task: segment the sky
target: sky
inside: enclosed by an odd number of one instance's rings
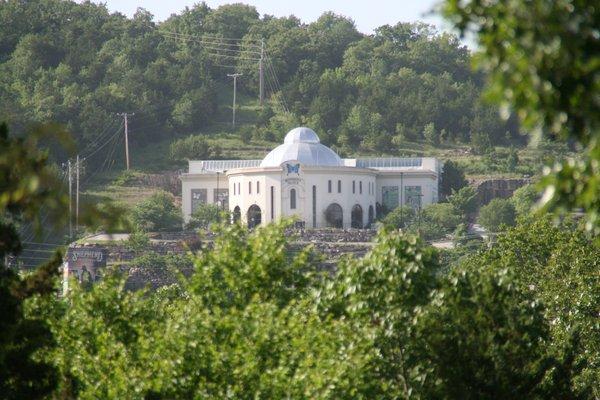
[[[436,26],[440,30],[448,30],[448,25],[437,15],[433,15],[432,10],[439,0],[318,0],[291,1],[287,0],[232,0],[228,1],[216,0],[207,0],[206,2],[211,8],[215,8],[223,4],[241,2],[255,6],[260,14],[270,14],[278,17],[294,15],[307,23],[314,21],[324,12],[332,11],[350,18],[354,20],[358,30],[368,34],[373,33],[374,29],[382,25],[400,22],[414,22],[420,20]],[[131,17],[139,6],[153,13],[156,21],[166,20],[172,13],[178,13],[186,7],[191,7],[200,0],[100,0],[105,3],[110,11],[117,11]]]

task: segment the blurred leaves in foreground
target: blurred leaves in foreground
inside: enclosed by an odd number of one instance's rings
[[[500,103],[506,117],[514,109],[535,141],[543,135],[560,138],[571,143],[575,142],[582,152],[580,157],[555,163],[547,168],[542,183],[546,190],[541,200],[546,208],[562,212],[583,208],[587,215],[587,229],[600,233],[600,37],[598,30],[600,7],[597,2],[584,0],[524,1],[445,0],[442,7],[444,14],[463,33],[475,33],[480,50],[475,63],[488,74],[488,93],[491,99]]]

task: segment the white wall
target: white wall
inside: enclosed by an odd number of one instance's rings
[[[422,198],[422,206],[438,201],[438,188],[437,173],[431,170],[405,172],[401,174],[397,171],[380,171],[351,167],[309,167],[301,166],[299,174],[291,175],[282,168],[268,168],[254,167],[231,170],[225,173],[182,174],[182,205],[185,222],[189,221],[191,210],[191,190],[197,188],[207,189],[207,202],[213,204],[216,200],[213,195],[215,188],[229,188],[229,210],[233,211],[235,207],[239,206],[242,221],[247,224],[247,212],[251,205],[256,204],[261,210],[263,223],[279,219],[283,216],[297,215],[300,221],[304,221],[307,228],[313,227],[312,187],[316,185],[317,201],[316,224],[318,228],[327,226],[325,211],[330,204],[337,203],[343,208],[343,228],[351,227],[351,212],[354,205],[358,204],[362,208],[363,218],[362,225],[367,226],[369,206],[373,206],[375,219],[376,203],[382,204],[382,186],[397,186],[400,192],[400,187],[413,186],[421,186]],[[290,207],[290,191],[293,187],[297,191],[297,207],[294,211]],[[271,213],[271,201],[270,190],[272,186],[274,190],[273,217]],[[328,180],[332,181],[332,192],[328,191]],[[342,189],[338,194],[338,180],[341,181]],[[354,194],[351,187],[354,180],[355,188]],[[360,184],[362,180],[362,193],[360,193]],[[257,182],[261,190],[257,193]],[[249,181],[252,187],[249,192]]]
[[[207,189],[207,203],[214,204],[218,201],[214,196],[214,189],[224,189],[228,188],[228,180],[226,175],[222,173],[217,174],[213,173],[207,174],[185,174],[181,176],[182,186],[182,208],[184,221],[185,223],[189,222],[192,210],[192,189]]]

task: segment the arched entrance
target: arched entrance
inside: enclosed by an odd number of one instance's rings
[[[248,210],[247,214],[247,218],[248,228],[252,229],[253,228],[261,224],[262,219],[262,215],[260,207],[256,205],[252,205]]]
[[[370,205],[368,211],[368,223],[369,225],[373,224],[374,220],[374,209],[372,205]]]
[[[339,228],[343,228],[343,211],[341,206],[336,203],[331,203],[327,208],[325,212],[325,219],[328,227]]]
[[[236,206],[233,211],[232,218],[233,222],[236,223],[240,221],[241,217],[241,211],[239,206]]]
[[[357,204],[353,206],[351,213],[351,227],[360,229],[363,228],[363,212],[362,207],[358,204]]]

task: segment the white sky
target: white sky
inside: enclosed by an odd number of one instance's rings
[[[446,30],[449,26],[437,15],[433,15],[432,10],[439,0],[320,0],[305,0],[301,1],[277,0],[246,0],[241,2],[255,6],[260,14],[270,14],[278,17],[291,15],[295,15],[304,22],[311,22],[317,19],[323,12],[332,11],[350,18],[354,20],[358,30],[364,33],[372,33],[374,29],[382,25],[400,22],[412,22],[420,20],[436,26],[440,30]],[[139,6],[153,13],[156,21],[166,20],[172,13],[178,13],[187,6],[191,7],[200,1],[186,0],[102,0],[107,6],[110,11],[118,11],[131,17]],[[212,8],[236,1],[208,0],[205,2]]]

